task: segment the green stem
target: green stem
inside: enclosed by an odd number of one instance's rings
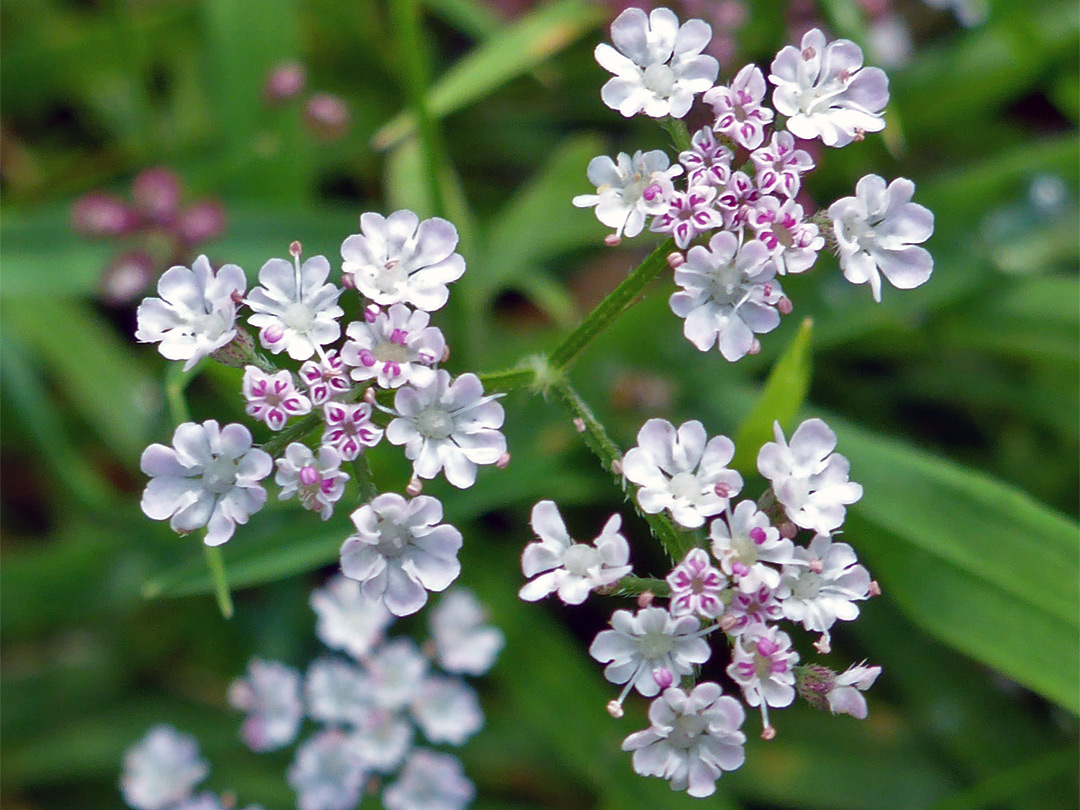
[[[678,119],[668,116],[661,120],[661,124],[670,136],[677,151],[681,152],[690,150],[692,145],[691,137],[685,123],[682,119]]]
[[[670,585],[663,579],[626,576],[613,585],[613,594],[621,596],[635,596],[649,591],[659,598],[667,598],[670,594]]]
[[[165,385],[166,399],[172,421],[177,425],[191,421],[190,413],[186,401],[185,390],[199,370],[199,364],[186,372],[179,363],[171,363],[167,369]]]
[[[359,499],[361,504],[368,503],[376,497],[378,493],[373,481],[372,475],[366,454],[362,453],[353,461],[353,467],[355,479],[359,487]]]
[[[667,267],[667,257],[675,248],[673,240],[668,239],[660,245],[621,283],[614,289],[550,355],[549,367],[555,371],[561,371],[570,365],[588,345],[591,341],[601,334],[633,304],[649,282]]]
[[[513,368],[478,375],[486,392],[499,391],[509,391],[517,388],[528,387],[535,383],[537,376],[535,369],[531,368]]]
[[[223,617],[228,620],[232,617],[234,610],[233,604],[227,581],[223,558],[220,547],[203,545],[205,557],[210,570],[214,586],[216,600]]]
[[[689,550],[696,545],[694,538],[678,530],[670,520],[662,514],[647,514],[641,511],[637,504],[636,495],[637,487],[626,482],[621,467],[623,453],[610,437],[590,408],[566,379],[560,377],[551,381],[548,390],[556,395],[573,418],[587,445],[600,460],[607,471],[615,476],[617,484],[629,498],[641,517],[647,522],[654,535],[660,542],[673,562],[681,560]]]

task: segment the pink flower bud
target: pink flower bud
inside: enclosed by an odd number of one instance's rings
[[[109,304],[124,304],[138,297],[152,281],[155,269],[153,259],[147,252],[140,250],[131,250],[123,253],[115,257],[106,269],[101,278],[101,294],[104,301]]]
[[[815,557],[809,561],[809,567],[810,571],[814,573],[819,574],[823,571],[823,561],[820,559]]]
[[[813,644],[814,648],[822,655],[828,655],[831,651],[831,640],[829,635],[826,633],[820,636]]]
[[[297,62],[290,61],[280,63],[272,69],[265,83],[263,95],[264,104],[272,105],[279,104],[301,94],[306,84],[306,72],[304,66]]]
[[[439,362],[444,363],[448,361],[450,357],[450,348],[448,344],[444,344],[444,349]]]
[[[284,328],[278,324],[273,324],[262,331],[260,337],[264,344],[274,344],[280,341],[284,335]]]
[[[871,580],[868,590],[869,595],[872,597],[881,596],[882,590],[879,584],[876,580]]]
[[[755,355],[760,353],[761,349],[761,345],[760,341],[755,337],[752,341],[747,353],[750,355]]]
[[[767,538],[766,532],[761,527],[754,527],[748,532],[749,537],[755,544],[760,545],[766,542]]]
[[[762,731],[761,735],[761,739],[765,741],[770,741],[776,738],[777,733],[775,727],[770,725],[765,727]]]
[[[176,217],[181,197],[181,183],[179,177],[170,169],[163,167],[155,167],[142,171],[132,182],[132,194],[137,207],[144,216],[155,224],[164,225],[172,223]]]
[[[618,475],[623,475],[623,469],[621,461],[618,459],[614,459],[611,463],[610,467],[613,474]]]
[[[422,483],[418,477],[414,475],[407,484],[406,489],[406,493],[411,497],[415,497],[421,494],[422,490]]]
[[[674,682],[674,677],[671,671],[663,666],[652,671],[652,675],[653,679],[662,691],[670,687]]]
[[[786,296],[782,296],[777,303],[777,310],[783,315],[789,315],[793,310],[793,304],[790,298]]]
[[[299,479],[304,486],[312,486],[318,483],[320,479],[320,474],[312,465],[306,465],[299,470]]]
[[[790,521],[785,521],[777,527],[782,537],[786,539],[793,539],[797,536],[798,528],[795,524]]]
[[[227,218],[224,206],[220,201],[209,199],[196,202],[182,211],[177,222],[177,229],[180,237],[187,245],[194,245],[217,238],[224,232],[227,222]]]
[[[624,716],[624,711],[620,703],[616,700],[612,700],[607,703],[606,708],[610,716],[616,719],[619,719]]]
[[[290,243],[289,250],[290,255],[295,258],[299,258],[302,254],[302,244],[298,240],[294,240],[294,241]]]
[[[604,238],[604,244],[610,247],[615,247],[621,244],[621,238],[614,234],[610,234]]]
[[[342,99],[329,93],[316,93],[309,98],[305,106],[305,120],[311,133],[318,139],[327,142],[339,140],[349,131],[351,116],[348,108]]]
[[[71,224],[75,231],[83,236],[91,238],[104,238],[122,236],[136,226],[136,215],[120,198],[100,192],[92,192],[77,199],[73,205],[71,213]]]
[[[579,417],[575,417],[573,422],[575,429],[579,433],[584,433],[586,429],[586,425],[583,419]]]
[[[509,452],[504,452],[499,458],[494,465],[499,469],[506,469],[510,462],[511,456]]]
[[[342,286],[347,289],[356,289],[356,283],[354,275],[351,273],[343,273],[341,281]]]

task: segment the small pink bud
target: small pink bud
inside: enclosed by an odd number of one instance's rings
[[[655,596],[652,591],[645,591],[638,595],[636,602],[639,608],[646,608],[651,606],[654,600]]]
[[[373,405],[376,400],[376,392],[374,387],[369,387],[364,390],[363,397],[364,402],[368,403]]]
[[[869,586],[868,591],[869,596],[874,597],[882,595],[882,589],[877,581],[872,580]]]
[[[238,290],[233,290],[230,294],[230,298],[235,305],[239,306],[244,303],[244,297],[242,293]]]
[[[573,422],[575,429],[578,433],[584,433],[586,429],[586,425],[584,420],[579,417],[575,417]]]
[[[302,244],[297,240],[295,240],[289,244],[289,252],[292,257],[297,258],[301,257],[302,251]]]
[[[421,494],[423,488],[422,483],[418,477],[414,475],[409,481],[406,487],[406,493],[411,497],[415,497]]]
[[[120,198],[100,192],[92,192],[76,199],[71,212],[71,223],[74,230],[85,237],[94,238],[104,238],[122,236],[136,226],[136,215]]]
[[[725,632],[730,632],[738,623],[738,618],[733,615],[727,614],[720,619],[720,628]]]
[[[760,341],[756,337],[752,341],[747,353],[750,355],[756,355],[760,353],[761,349],[761,345]]]
[[[264,87],[263,98],[264,102],[270,105],[278,104],[299,95],[303,90],[306,83],[306,71],[300,63],[291,61],[280,63],[274,67],[268,76]]]
[[[793,539],[797,536],[798,528],[795,524],[789,521],[784,521],[777,527],[782,537],[786,539]]]
[[[380,307],[376,304],[372,303],[365,308],[363,315],[365,322],[370,323],[374,323],[381,311]]]
[[[606,708],[609,715],[616,719],[621,719],[624,715],[624,711],[620,703],[616,700],[612,700],[607,703]]]
[[[770,741],[776,738],[777,733],[775,727],[770,725],[765,727],[762,731],[761,735],[761,739],[765,741]]]
[[[674,677],[671,671],[665,667],[656,668],[652,673],[652,677],[661,690],[667,690],[674,682]]]
[[[312,134],[321,141],[328,142],[339,140],[348,132],[351,121],[351,114],[345,102],[337,96],[324,92],[314,94],[309,98],[305,106],[305,120]]]
[[[809,60],[813,59],[816,55],[816,50],[812,47],[808,47],[802,51],[801,55],[804,60]]]
[[[138,208],[148,219],[156,224],[167,224],[172,222],[176,216],[181,196],[181,184],[178,176],[168,168],[156,167],[142,171],[132,182],[132,195]]]
[[[312,465],[306,465],[299,470],[299,479],[304,486],[312,486],[318,483],[321,477],[318,471]]]
[[[621,461],[618,459],[614,459],[611,463],[610,468],[612,473],[616,475],[623,475],[623,469]]]
[[[667,264],[674,270],[682,266],[686,260],[684,254],[676,251],[669,254],[666,258]]]
[[[618,235],[614,234],[610,234],[604,238],[604,242],[606,246],[612,247],[616,247],[621,243],[621,239]]]
[[[499,458],[494,465],[499,469],[506,469],[510,462],[511,458],[511,454],[508,452],[504,452]]]
[[[766,542],[767,538],[767,533],[760,527],[754,527],[749,531],[748,536],[755,544],[760,545]]]
[[[643,189],[642,196],[647,202],[652,202],[659,196],[662,194],[662,189],[656,184],[651,184]]]
[[[783,315],[789,315],[793,310],[793,304],[790,298],[783,296],[777,301],[777,310]]]
[[[856,128],[853,137],[853,142],[860,142],[865,140],[865,131],[861,128]]]
[[[821,559],[814,557],[809,562],[809,570],[816,574],[820,574],[823,570],[823,562]]]
[[[224,206],[221,202],[211,199],[205,199],[197,202],[186,208],[181,212],[177,225],[177,230],[180,237],[187,245],[194,245],[219,237],[226,230],[227,218]]]
[[[278,324],[273,324],[263,330],[260,336],[264,344],[275,344],[283,338],[284,334],[284,328]]]
[[[126,251],[114,258],[101,277],[101,294],[104,301],[109,304],[121,304],[129,302],[139,296],[150,283],[154,275],[154,261],[147,252],[140,250]]]

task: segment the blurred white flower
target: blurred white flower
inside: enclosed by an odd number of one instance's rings
[[[460,762],[451,755],[422,750],[417,750],[409,757],[397,781],[386,788],[381,797],[386,810],[462,810],[475,798],[475,787],[463,774]]]
[[[365,780],[364,765],[351,735],[338,729],[325,729],[314,734],[297,748],[295,757],[287,772],[287,781],[297,796],[297,807],[301,810],[352,810],[360,800]]]
[[[394,618],[381,599],[372,599],[364,594],[361,584],[342,575],[334,575],[324,587],[313,591],[310,598],[310,605],[317,615],[316,635],[328,647],[346,652],[356,659],[364,658],[382,638]]]
[[[191,735],[181,734],[171,726],[163,724],[152,727],[148,733],[125,752],[120,787],[125,802],[136,810],[165,810],[189,797],[194,787],[208,776],[210,766],[200,757],[197,743]]]
[[[498,628],[488,623],[488,615],[472,591],[458,587],[445,592],[429,616],[429,624],[438,662],[442,668],[449,672],[477,675],[482,675],[490,669],[505,643],[504,635]]]
[[[250,749],[258,752],[274,750],[293,743],[305,713],[301,697],[301,680],[298,671],[281,663],[253,658],[248,663],[246,678],[234,680],[228,689],[228,699],[231,706],[245,713],[247,717],[241,726],[241,738]]]
[[[304,691],[309,715],[312,719],[336,726],[354,726],[362,722],[370,706],[368,682],[364,670],[354,665],[335,658],[322,658],[309,666],[304,683]]]
[[[432,676],[424,679],[412,700],[410,708],[413,717],[429,742],[437,744],[444,743],[457,746],[462,744],[483,726],[484,717],[475,691],[459,679]]]

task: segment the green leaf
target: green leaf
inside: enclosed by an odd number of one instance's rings
[[[468,106],[517,77],[529,71],[592,29],[603,18],[603,11],[595,5],[578,0],[563,0],[541,8],[493,36],[461,60],[432,85],[427,95],[430,114],[437,119]],[[374,148],[381,150],[389,149],[414,131],[416,121],[412,115],[404,113],[394,118],[376,133],[372,141]]]
[[[761,445],[774,439],[773,423],[778,420],[784,429],[790,431],[794,418],[801,408],[808,390],[811,374],[811,355],[810,351],[813,323],[808,317],[801,323],[797,333],[770,372],[763,389],[752,410],[742,421],[735,439],[736,450],[732,466],[744,474],[753,473],[756,469],[756,457]]]
[[[1076,688],[1080,650],[1076,610],[1080,556],[1076,530],[1068,520],[1013,488],[956,464],[875,435],[835,419],[828,420],[839,436],[839,451],[851,460],[853,478],[864,485],[864,498],[851,511],[854,522],[846,534],[860,551],[865,551],[885,588],[919,624],[960,650],[979,659],[1074,712],[1080,710]]]

